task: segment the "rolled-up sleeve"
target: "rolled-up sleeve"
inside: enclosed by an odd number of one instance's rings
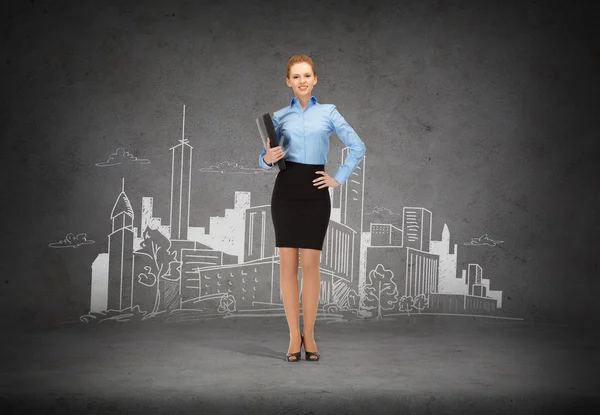
[[[349,149],[344,164],[339,167],[333,178],[342,185],[346,182],[348,178],[364,157],[366,152],[366,146],[355,131],[346,121],[338,111],[335,105],[332,105],[330,116],[330,120],[333,128],[341,140]]]
[[[267,151],[266,147],[263,146],[263,148],[259,156],[258,162],[260,167],[267,169],[273,168],[274,164],[270,165],[264,162],[263,157],[266,153]],[[276,131],[278,141],[282,140],[281,139],[281,129],[279,124],[279,120],[275,113],[274,113],[272,118],[273,124],[275,128],[275,133]]]

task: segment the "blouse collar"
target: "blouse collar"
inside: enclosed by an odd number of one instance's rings
[[[292,107],[298,100],[298,99],[295,95],[290,102],[290,107]],[[317,102],[317,100],[315,96],[311,96],[309,103],[312,102],[314,104],[318,103]]]

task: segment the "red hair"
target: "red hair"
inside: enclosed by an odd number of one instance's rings
[[[313,75],[316,75],[315,67],[313,62],[311,58],[309,56],[305,55],[294,55],[289,60],[287,64],[287,78],[289,78],[291,67],[295,64],[304,62],[309,64],[311,66],[313,73]]]

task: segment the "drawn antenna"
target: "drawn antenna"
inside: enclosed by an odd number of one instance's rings
[[[183,106],[183,117],[182,134],[182,140],[181,138],[182,143],[184,142],[184,138],[185,122],[185,103]]]

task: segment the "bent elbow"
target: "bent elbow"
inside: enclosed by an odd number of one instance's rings
[[[356,154],[357,158],[361,159],[365,156],[366,152],[366,147],[363,141],[360,144],[356,146],[355,151],[356,149]]]

